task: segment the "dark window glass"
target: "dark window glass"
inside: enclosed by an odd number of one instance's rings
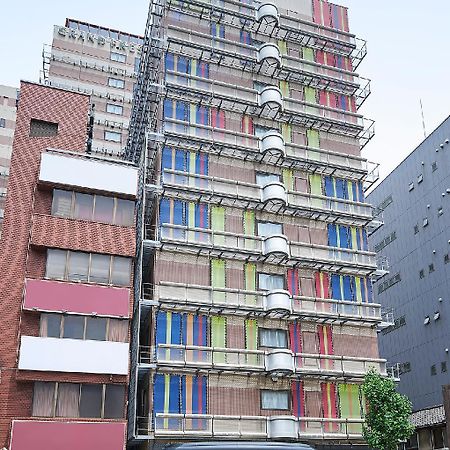
[[[58,338],[60,337],[61,317],[60,315],[52,314],[43,314],[41,317],[41,336],[46,337],[51,337]]]
[[[64,319],[64,324],[63,337],[73,339],[83,339],[84,325],[84,318],[75,316],[66,316]]]
[[[53,123],[35,119],[31,119],[30,126],[30,132],[29,137],[53,137],[57,136],[58,132],[58,123]]]
[[[130,226],[134,225],[134,209],[135,205],[133,201],[121,199],[117,199],[117,205],[115,219],[115,224],[123,226]]]
[[[53,192],[52,213],[53,215],[63,217],[72,217],[72,192],[61,190],[55,189]]]
[[[104,410],[104,418],[111,419],[116,419],[123,418],[124,412],[124,404],[125,390],[124,386],[116,385],[106,385],[105,401]]]
[[[91,254],[91,268],[89,277],[89,281],[95,283],[109,284],[109,276],[110,269],[111,257],[107,255],[95,254]]]
[[[111,279],[111,283],[115,285],[122,286],[130,286],[131,266],[131,260],[130,258],[114,256],[113,261]]]
[[[75,200],[74,217],[79,219],[86,220],[92,220],[93,214],[93,196],[88,194],[75,193]]]
[[[90,340],[95,340],[106,341],[106,328],[107,320],[104,318],[96,318],[88,317],[86,320],[86,334],[85,339]]]
[[[67,251],[54,249],[50,249],[47,251],[46,274],[46,278],[57,279],[65,279],[65,272],[67,255]]]
[[[440,427],[439,428],[435,428],[432,430],[433,438],[433,448],[436,449],[440,449],[445,447],[444,442],[443,436],[444,428]]]
[[[113,223],[114,203],[114,198],[97,195],[95,199],[94,220],[100,222],[109,223]]]
[[[103,389],[103,385],[83,384],[81,388],[80,407],[80,414],[79,414],[81,418],[97,418],[101,417],[101,412]]]
[[[69,252],[68,271],[68,279],[71,281],[88,281],[89,258],[89,254],[80,252]]]

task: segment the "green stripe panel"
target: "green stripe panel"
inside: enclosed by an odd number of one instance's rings
[[[283,183],[285,187],[288,191],[290,191],[294,190],[294,182],[293,171],[290,169],[283,169],[282,173],[283,179]]]
[[[226,348],[226,317],[211,317],[211,344],[213,348]],[[226,358],[224,353],[214,353],[213,360],[214,363],[226,363]]]
[[[312,48],[307,47],[303,47],[303,59],[314,62],[315,60],[314,56],[314,52]]]
[[[213,206],[211,209],[211,229],[214,231],[221,232],[225,231],[225,207]],[[214,235],[214,239],[213,243],[216,245],[225,245],[225,235]]]
[[[359,385],[353,384],[339,384],[338,389],[339,396],[340,414],[341,418],[361,418],[360,397],[360,390]],[[348,431],[351,433],[360,433],[362,430],[362,426],[359,424],[348,424]]]
[[[214,288],[226,288],[226,265],[224,260],[216,259],[211,259],[211,286]],[[226,293],[221,291],[217,291],[213,289],[213,299],[214,303],[224,303],[226,300]]]
[[[305,86],[304,90],[305,94],[305,101],[309,103],[317,103],[316,93],[316,89],[312,88],[308,86]]]

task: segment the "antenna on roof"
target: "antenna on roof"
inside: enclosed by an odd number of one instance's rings
[[[419,99],[420,103],[421,112],[422,122],[424,137],[426,140],[427,136],[425,122],[425,120],[422,101],[423,100]]]

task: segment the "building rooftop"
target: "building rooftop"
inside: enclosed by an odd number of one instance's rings
[[[440,424],[445,423],[446,419],[443,405],[440,405],[420,410],[417,411],[412,414],[411,420],[413,424],[416,428],[421,428]]]

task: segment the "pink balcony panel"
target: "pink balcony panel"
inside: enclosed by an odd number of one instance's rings
[[[130,299],[130,290],[126,288],[120,288],[45,280],[26,279],[23,309],[28,310],[50,311],[59,312],[64,311],[81,314],[97,314],[102,316],[121,317],[129,317]]]
[[[108,423],[88,422],[74,422],[40,421],[31,420],[27,421],[14,420],[12,425],[11,446],[11,450],[77,450],[84,449],[107,450],[123,450],[125,446],[125,422],[112,422]]]

